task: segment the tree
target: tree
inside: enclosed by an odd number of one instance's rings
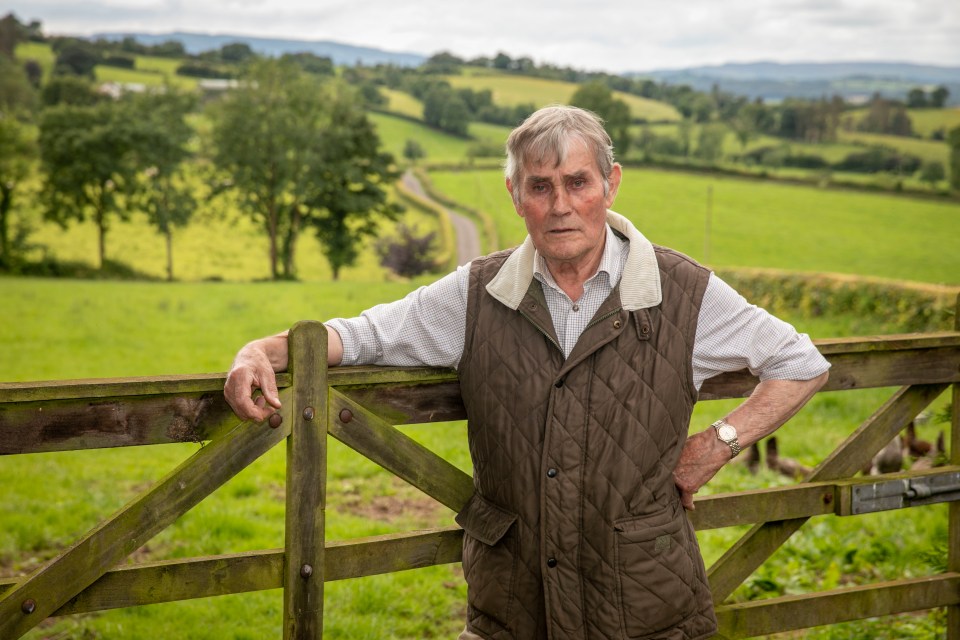
[[[233,186],[240,192],[247,213],[262,226],[268,238],[270,271],[272,279],[294,278],[294,250],[302,222],[300,209],[312,164],[315,142],[323,123],[322,116],[329,98],[316,77],[305,74],[293,60],[267,60],[255,62],[237,89],[230,92],[212,106],[214,163],[231,178]]]
[[[950,151],[950,176],[949,180],[951,189],[960,190],[960,125],[950,130],[947,134],[946,140]]]
[[[121,102],[105,101],[92,106],[59,105],[45,110],[40,121],[39,145],[44,174],[44,191],[46,199],[46,217],[66,227],[70,220],[84,220],[88,215],[92,216],[98,230],[99,266],[104,267],[106,238],[112,217],[129,218],[124,198],[132,189],[136,171],[131,155],[135,147],[136,123],[130,110]]]
[[[581,86],[570,99],[571,104],[594,112],[603,119],[605,128],[610,136],[618,156],[624,157],[629,149],[631,116],[629,107],[624,101],[614,97],[609,87],[600,81],[594,81]]]
[[[342,88],[332,103],[329,125],[322,131],[318,142],[316,174],[311,178],[312,192],[303,200],[307,208],[307,217],[323,247],[323,252],[331,267],[334,281],[338,279],[341,269],[354,263],[358,254],[358,247],[363,238],[376,236],[378,218],[395,219],[403,209],[398,205],[387,201],[386,185],[400,177],[391,155],[380,151],[380,142],[373,125],[364,112],[355,108],[352,93]]]
[[[60,43],[56,48],[58,54],[54,66],[55,73],[65,74],[70,73],[77,75],[94,77],[94,67],[100,62],[101,56],[99,51],[92,43],[82,40],[70,38]]]
[[[239,88],[227,94],[213,110],[214,163],[232,177],[232,186],[241,193],[246,211],[265,229],[269,242],[271,277],[295,278],[295,251],[300,232],[309,224],[314,228],[337,278],[341,267],[351,264],[357,255],[356,241],[375,232],[375,214],[395,215],[399,208],[386,203],[385,183],[398,177],[391,155],[379,152],[380,142],[355,93],[329,81],[303,73],[293,61],[262,60],[255,63]]]
[[[466,136],[469,124],[470,114],[466,103],[460,95],[452,90],[446,83],[439,83],[432,86],[425,94],[423,117],[426,123],[455,135]]]
[[[181,166],[190,154],[186,146],[193,132],[185,117],[195,107],[195,97],[178,93],[169,86],[162,92],[131,96],[128,103],[136,113],[139,131],[135,151],[139,171],[136,192],[138,202],[147,214],[149,221],[165,236],[167,257],[167,279],[173,281],[173,228],[185,226],[195,210],[196,204],[192,187],[187,183]]]
[[[5,56],[11,60],[15,58],[15,50],[18,43],[26,40],[28,35],[26,27],[20,22],[12,12],[0,19],[0,56]]]
[[[921,174],[920,179],[929,184],[931,188],[935,187],[937,182],[941,181],[947,176],[943,164],[938,161],[929,161],[924,163],[921,169]]]
[[[11,237],[11,218],[14,202],[14,195],[24,179],[30,174],[31,160],[36,153],[35,142],[29,134],[27,128],[11,116],[0,113],[0,269],[9,270],[13,268],[17,258],[15,248],[16,243]]]
[[[723,141],[726,135],[726,131],[722,125],[715,123],[702,126],[700,130],[696,152],[697,156],[709,162],[716,162],[722,156],[723,146]]]
[[[36,92],[29,80],[24,69],[13,60],[0,55],[0,112],[15,114],[29,113],[33,111],[36,105]]]
[[[46,106],[53,106],[63,104],[78,106],[90,106],[100,101],[102,97],[95,92],[92,82],[87,77],[68,75],[57,75],[50,78],[41,91],[41,101]]]
[[[413,164],[418,160],[426,156],[426,153],[422,146],[418,141],[411,139],[407,139],[404,146],[403,152],[403,156]]]
[[[240,42],[236,42],[223,45],[220,50],[220,55],[221,59],[227,62],[241,63],[247,61],[255,55],[251,48],[248,44]]]
[[[946,106],[946,102],[950,94],[949,90],[945,86],[941,85],[931,92],[930,99],[930,106],[934,108],[942,108]]]
[[[907,108],[924,108],[928,107],[927,96],[923,88],[912,88],[907,95]]]

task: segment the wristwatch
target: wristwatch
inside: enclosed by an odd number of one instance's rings
[[[731,458],[736,457],[742,450],[738,440],[738,435],[735,428],[723,419],[715,421],[711,426],[714,428],[717,439],[726,444],[730,447],[732,453]]]

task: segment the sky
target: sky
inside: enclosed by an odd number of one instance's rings
[[[21,21],[40,20],[47,35],[89,35],[100,32],[190,32],[331,41],[428,55],[445,50],[462,57],[491,56],[502,50],[513,58],[527,56],[533,61],[614,73],[757,61],[795,62],[892,61],[960,67],[960,0],[597,0],[591,3],[579,0],[307,0],[20,0],[0,3],[0,15],[12,10]]]

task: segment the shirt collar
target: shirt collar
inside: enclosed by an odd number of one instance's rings
[[[596,272],[586,280],[585,286],[591,282],[601,274],[606,274],[608,283],[612,287],[619,281],[622,274],[624,253],[629,250],[629,241],[618,236],[613,231],[608,223],[605,227],[605,240],[604,249]],[[535,249],[533,275],[538,281],[555,289],[559,288],[549,269],[543,256]]]

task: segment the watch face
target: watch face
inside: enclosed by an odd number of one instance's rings
[[[717,431],[719,438],[725,442],[729,442],[737,437],[736,430],[732,426],[724,424],[718,427]]]

